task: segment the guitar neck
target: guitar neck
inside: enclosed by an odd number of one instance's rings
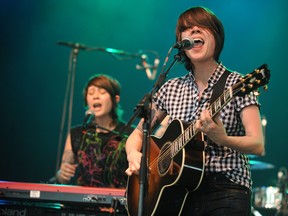
[[[184,130],[182,134],[176,139],[172,142],[171,147],[171,156],[172,158],[180,152],[186,145],[188,143],[197,135],[198,131],[196,128],[196,123],[194,122]],[[228,102],[232,100],[233,96],[233,87],[231,87],[224,91],[224,92],[221,96],[212,103],[208,109],[212,118],[216,116],[220,111]]]
[[[232,100],[233,96],[233,94],[232,87],[231,87],[226,90],[225,90],[223,94],[210,105],[209,109],[208,109],[212,118],[216,116],[222,109],[226,104]]]

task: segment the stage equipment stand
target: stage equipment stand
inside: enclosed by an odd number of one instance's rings
[[[278,172],[277,178],[278,176],[278,182],[277,186],[279,187],[280,192],[282,195],[281,206],[279,210],[278,208],[276,215],[274,216],[288,216],[288,206],[287,208],[288,200],[288,186],[287,188],[288,182],[288,172],[286,167],[281,167]]]
[[[139,188],[138,211],[138,216],[142,216],[144,208],[143,209],[144,201],[145,197],[148,190],[149,185],[148,185],[147,181],[149,174],[149,169],[148,167],[150,163],[149,153],[150,147],[151,120],[151,114],[152,98],[157,97],[156,93],[159,89],[164,83],[169,72],[176,63],[181,60],[181,54],[182,50],[178,48],[178,53],[174,56],[174,60],[166,71],[164,73],[165,66],[169,59],[169,55],[174,47],[173,45],[169,50],[166,58],[164,62],[162,67],[161,72],[157,80],[150,93],[145,94],[143,98],[139,102],[134,110],[134,114],[131,118],[126,125],[127,126],[131,125],[137,117],[144,119],[143,126],[142,154],[140,166],[139,179]]]
[[[65,124],[65,122],[67,107],[68,105],[68,111],[67,130],[67,134],[68,134],[71,128],[72,113],[73,107],[73,99],[74,93],[75,77],[76,71],[77,57],[80,49],[86,50],[86,48],[82,47],[77,43],[72,45],[69,46],[71,46],[71,50],[69,60],[68,72],[67,81],[64,99],[60,129],[58,142],[57,159],[55,176],[60,166],[61,154],[61,149],[63,137],[63,132]],[[57,44],[63,45],[65,45],[61,43]]]

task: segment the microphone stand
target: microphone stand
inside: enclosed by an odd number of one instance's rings
[[[75,46],[71,46],[72,48],[69,59],[69,65],[67,83],[66,87],[64,103],[62,113],[62,117],[61,121],[60,132],[58,142],[58,149],[57,153],[58,153],[57,157],[56,170],[56,175],[60,166],[60,162],[61,156],[60,157],[62,138],[63,140],[63,132],[66,114],[67,106],[68,103],[69,105],[68,110],[69,110],[68,114],[68,118],[67,133],[69,133],[71,126],[72,113],[73,103],[74,88],[75,80],[76,68],[77,58],[79,51],[80,47],[76,45]],[[70,97],[69,97],[69,93],[70,93]],[[68,100],[68,96],[69,98],[69,102]]]
[[[287,188],[288,182],[288,172],[286,168],[285,167],[281,167],[278,172],[278,183],[277,185],[279,189],[279,191],[282,196],[280,205],[279,210],[277,207],[277,211],[275,215],[276,216],[288,216],[288,212],[287,203],[288,199],[287,198],[287,192],[288,186]]]
[[[180,49],[179,49],[177,54],[174,56],[174,60],[164,74],[163,69],[165,64],[168,60],[168,56],[163,66],[162,71],[155,84],[150,92],[144,95],[144,96],[137,105],[135,109],[134,114],[127,124],[127,125],[131,125],[134,120],[139,117],[144,119],[143,128],[142,152],[141,164],[140,168],[139,179],[139,188],[138,211],[138,216],[143,216],[143,210],[144,199],[148,191],[149,186],[147,183],[147,179],[149,175],[148,170],[147,164],[150,165],[150,159],[148,154],[150,149],[150,136],[151,130],[150,132],[151,126],[151,105],[153,96],[165,82],[167,75],[171,69],[181,58]],[[169,55],[172,49],[172,47],[168,53]]]

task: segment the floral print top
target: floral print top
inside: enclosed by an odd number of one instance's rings
[[[83,134],[81,125],[72,129],[71,130],[71,138],[73,151],[78,160],[77,177],[76,176],[77,185],[84,186],[109,187],[112,188],[125,188],[127,183],[127,176],[125,173],[126,168],[127,170],[128,164],[125,149],[126,138],[121,137],[112,132],[104,133],[97,133],[94,131]],[[119,123],[114,131],[121,131],[121,129],[124,125],[124,123]],[[128,128],[128,134],[132,133],[132,128]]]

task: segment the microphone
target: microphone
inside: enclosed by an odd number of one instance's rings
[[[60,45],[66,46],[77,49],[87,50],[91,49],[91,48],[87,46],[82,44],[69,42],[63,41],[58,41],[57,44]]]
[[[148,76],[151,74],[151,69],[150,71],[151,66],[152,65],[148,64],[147,59],[147,55],[144,54],[142,55],[141,56],[143,68]]]
[[[145,70],[145,71],[147,75],[150,80],[154,80],[155,79],[158,68],[160,62],[159,57],[156,57],[154,61],[154,65],[153,66],[149,64],[147,60],[147,56],[146,54],[142,54],[141,57],[142,62],[141,60],[142,67],[138,64],[136,65],[136,69],[139,70]],[[151,69],[153,69],[152,73],[151,70]]]
[[[154,61],[153,70],[153,74],[152,72],[153,76],[153,81],[155,79],[157,72],[160,61],[159,57],[156,57]]]
[[[92,124],[95,120],[95,115],[93,111],[89,109],[85,112],[86,117],[85,115],[85,117],[82,125],[82,132],[85,133],[87,132],[87,128],[88,129],[92,126],[94,125]]]
[[[180,50],[182,49],[187,50],[192,49],[194,46],[194,41],[193,41],[189,38],[185,38],[181,41],[180,41],[175,44],[174,44],[173,48],[176,48]]]

